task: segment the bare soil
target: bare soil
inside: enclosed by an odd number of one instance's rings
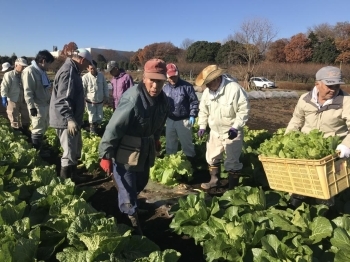
[[[168,215],[167,209],[163,206],[157,206],[144,202],[142,208],[145,208],[149,211],[148,214],[141,217],[141,222],[145,235],[157,244],[162,250],[167,249],[174,249],[182,254],[179,261],[206,261],[203,257],[203,251],[201,245],[195,245],[194,240],[184,235],[180,236],[172,232],[169,226],[171,219]],[[274,132],[279,128],[286,127],[292,115],[297,99],[268,99],[264,100],[251,100],[251,114],[247,126],[251,129],[265,129],[270,132]],[[107,181],[93,186],[97,191],[95,195],[91,198],[91,203],[97,210],[105,212],[108,215],[116,217],[118,223],[123,223],[131,225],[125,215],[121,214],[117,206],[117,191],[112,181]],[[193,188],[199,188],[201,183],[209,180],[209,174],[206,172],[195,172],[194,179],[189,186]],[[226,191],[226,187],[214,192],[208,192],[211,194],[218,194],[220,195]]]

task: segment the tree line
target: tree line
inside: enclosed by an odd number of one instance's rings
[[[188,39],[183,40],[182,48],[175,47],[171,42],[154,43],[139,49],[131,59],[132,63],[142,65],[151,57],[158,57],[168,61],[176,61],[183,57],[187,63],[215,63],[227,66],[247,63],[252,60],[261,61],[279,62],[296,63],[303,63],[308,62],[333,64],[338,63],[342,63],[346,64],[350,63],[350,22],[339,22],[334,26],[326,24],[322,24],[309,29],[307,33],[299,33],[293,36],[289,39],[284,38],[272,41],[276,34],[273,30],[273,26],[266,21],[262,20],[254,20],[243,23],[240,30],[233,35],[229,35],[223,43],[203,41],[195,41]]]
[[[163,43],[154,43],[139,49],[131,59],[131,63],[141,65],[151,57],[157,57],[169,62],[174,62],[192,64],[210,64],[215,63],[221,66],[232,70],[242,77],[246,88],[249,88],[249,79],[256,74],[260,66],[269,62],[279,64],[279,68],[288,68],[280,64],[286,63],[293,65],[298,65],[314,63],[314,64],[345,65],[350,64],[350,22],[339,22],[332,26],[328,24],[321,24],[308,29],[308,33],[299,33],[293,36],[289,39],[284,38],[273,41],[277,33],[272,24],[266,19],[261,19],[257,18],[244,21],[233,35],[229,35],[223,43],[203,41],[194,41],[190,39],[185,39],[182,44],[182,48],[178,48],[169,42]],[[305,73],[295,74],[293,69],[293,74],[282,74],[295,80],[295,75],[299,75],[299,79],[304,82],[311,77]],[[187,72],[198,73],[198,69],[186,71]]]

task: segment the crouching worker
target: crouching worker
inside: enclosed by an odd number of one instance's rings
[[[250,110],[250,106],[247,95],[243,88],[236,82],[223,76],[225,70],[220,68],[216,65],[210,65],[203,69],[201,73],[197,77],[195,82],[196,86],[206,86],[200,101],[198,119],[199,128],[198,135],[201,138],[204,134],[208,124],[211,129],[206,151],[206,159],[209,166],[210,177],[210,182],[201,184],[202,189],[209,189],[220,185],[219,180],[221,162],[223,158],[223,152],[226,151],[226,158],[224,162],[224,166],[229,175],[229,191],[239,184],[239,178],[241,174],[242,164],[239,160],[241,154],[243,143],[243,127],[248,119],[248,115]]]
[[[320,69],[316,74],[316,78],[315,87],[308,93],[302,95],[299,99],[294,111],[293,116],[286,129],[286,133],[292,131],[300,131],[308,134],[312,129],[317,129],[325,133],[325,137],[337,135],[343,140],[337,148],[340,152],[340,157],[348,158],[350,155],[350,136],[349,132],[350,126],[350,96],[340,89],[340,85],[344,84],[341,72],[339,68],[331,66],[327,66]],[[290,199],[290,203],[295,206],[299,206],[308,197],[292,194]],[[316,203],[330,206],[334,205],[334,197],[328,200],[316,199]]]
[[[166,66],[165,62],[159,59],[151,59],[145,63],[144,70],[143,81],[127,90],[120,99],[117,109],[114,113],[107,126],[99,146],[99,155],[101,159],[100,165],[105,172],[112,173],[118,192],[118,204],[121,212],[127,214],[134,228],[142,235],[140,224],[138,217],[138,210],[137,195],[144,189],[148,182],[150,169],[154,163],[156,151],[160,151],[160,144],[159,140],[161,132],[166,120],[168,112],[168,105],[167,98],[162,90],[166,77]]]

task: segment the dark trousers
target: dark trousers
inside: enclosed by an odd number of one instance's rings
[[[128,171],[121,165],[114,165],[114,169],[116,166],[116,172],[113,172],[114,178],[118,188],[118,205],[121,212],[128,215],[132,215],[136,212],[137,206],[137,195],[144,189],[148,182],[149,176],[149,168],[142,172],[136,172]]]

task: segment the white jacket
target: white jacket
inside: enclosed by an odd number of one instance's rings
[[[231,127],[241,131],[247,121],[250,109],[250,106],[247,94],[243,88],[237,83],[224,78],[220,86],[218,93],[214,98],[210,93],[208,88],[205,89],[201,98],[198,117],[198,122],[200,129],[206,129],[208,123],[212,133],[213,132],[225,139],[228,137],[228,132]]]
[[[96,77],[89,72],[82,77],[82,79],[84,90],[85,99],[88,101],[95,103],[99,103],[103,102],[104,98],[108,98],[109,97],[109,93],[108,86],[106,80],[104,76],[101,72],[98,72]]]
[[[2,83],[1,84],[1,95],[2,97],[6,97],[11,101],[16,103],[18,100],[20,94],[21,88],[23,92],[23,89],[21,75],[14,70],[11,71],[4,74]]]
[[[21,75],[24,91],[24,97],[29,109],[34,108],[38,108],[42,106],[49,106],[50,102],[51,94],[51,88],[46,88],[43,86],[41,73],[32,64],[24,69]]]

